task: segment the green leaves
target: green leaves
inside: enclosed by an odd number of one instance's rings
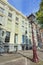
[[[43,0],[42,0],[40,6],[40,10],[43,10]]]
[[[38,22],[38,25],[39,23],[42,29],[43,27],[43,0],[42,0],[40,4],[40,8],[38,12],[36,14]]]

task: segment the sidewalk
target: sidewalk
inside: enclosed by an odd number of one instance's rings
[[[28,58],[33,56],[32,50],[26,50],[24,51],[18,51],[19,54],[23,56]]]
[[[39,59],[39,62],[38,63],[34,63],[32,60],[33,54],[32,50],[28,50],[27,52],[26,50],[22,52],[21,51],[17,52],[20,54],[24,57],[27,58],[27,65],[43,65],[43,53],[39,51],[37,51]]]
[[[27,65],[27,60],[26,58],[21,55],[17,53],[18,54],[4,54],[1,56],[0,57],[0,65]],[[30,63],[28,63],[28,65],[30,65]],[[29,59],[28,62],[30,62]]]
[[[43,61],[40,60],[40,62],[39,63],[34,63],[34,62],[32,62],[32,57],[33,57],[32,50],[29,50],[27,51],[26,49],[25,51],[19,51],[16,54],[4,54],[2,56],[0,56],[0,65],[43,65]],[[38,51],[38,54],[41,55],[40,57],[42,58],[41,56],[43,56],[43,54],[41,52]],[[42,54],[42,55],[41,55]]]
[[[8,61],[15,59],[17,59],[23,57],[19,54],[2,54],[2,56],[0,56],[0,63]]]
[[[0,65],[24,65],[25,63],[25,58],[23,57],[21,58],[20,58],[9,60],[5,61],[0,63]]]
[[[38,49],[38,51],[43,52],[43,49]]]

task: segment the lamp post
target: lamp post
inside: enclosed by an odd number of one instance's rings
[[[33,21],[31,21],[31,23],[32,35],[33,47],[33,60],[34,62],[38,62],[39,60],[37,53],[37,50],[35,41],[34,36],[33,25]]]
[[[33,24],[35,24],[36,18],[34,14],[31,14],[31,15],[27,17],[30,22],[31,27],[32,35],[33,47],[33,60],[34,62],[38,62],[39,60],[37,53],[36,42],[35,43],[34,32],[33,30],[34,28]]]

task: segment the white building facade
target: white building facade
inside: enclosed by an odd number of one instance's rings
[[[4,41],[3,42],[3,48],[5,52],[12,52],[16,50],[14,49],[18,50],[22,50],[22,45],[24,45],[25,46],[25,50],[26,48],[26,43],[28,47],[30,47],[28,45],[31,44],[32,40],[31,42],[31,23],[30,25],[29,21],[26,16],[25,16],[20,12],[17,10],[6,1],[8,0],[0,0],[0,31],[2,31],[0,34],[2,34],[2,37]],[[1,35],[0,37],[1,39]],[[29,43],[29,41],[30,41],[30,42]]]

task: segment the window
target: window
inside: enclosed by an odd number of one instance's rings
[[[17,25],[18,25],[18,23],[14,23]]]
[[[22,27],[23,28],[24,28],[23,24]]]
[[[24,26],[24,21],[22,21],[22,26]]]
[[[16,43],[17,45],[18,41],[18,34],[15,34],[14,39],[14,43]]]
[[[5,25],[4,18],[3,16],[0,16],[0,25]]]
[[[28,44],[28,38],[29,37],[25,36],[25,43]]]
[[[27,23],[24,24],[27,25]]]
[[[0,36],[2,36],[2,29],[0,27]]]
[[[0,16],[0,21],[2,21],[3,16]]]
[[[18,29],[18,23],[16,21],[15,25],[15,29]]]
[[[4,24],[3,23],[3,16],[0,16],[0,25]]]
[[[10,38],[10,32],[7,31],[6,33],[5,42],[9,42]]]
[[[12,15],[9,11],[8,16],[12,18]]]
[[[0,12],[4,13],[4,9],[0,7]]]
[[[31,39],[29,39],[29,44],[31,44]]]
[[[25,29],[23,25],[22,26],[22,31],[23,33]]]
[[[24,30],[24,21],[22,21],[22,30]]]
[[[2,31],[2,36],[4,36],[4,31]]]
[[[24,24],[24,21],[22,21],[22,24]]]
[[[25,41],[25,37],[26,36],[22,35],[22,43],[26,42]]]
[[[20,18],[16,17],[16,21],[18,21],[18,19]]]
[[[26,29],[25,34],[27,34],[27,30]]]
[[[11,23],[12,20],[8,18],[8,22],[9,20]]]
[[[24,28],[27,30],[27,27]]]
[[[0,28],[0,35],[1,37],[4,36],[5,31],[4,33],[3,29]]]

